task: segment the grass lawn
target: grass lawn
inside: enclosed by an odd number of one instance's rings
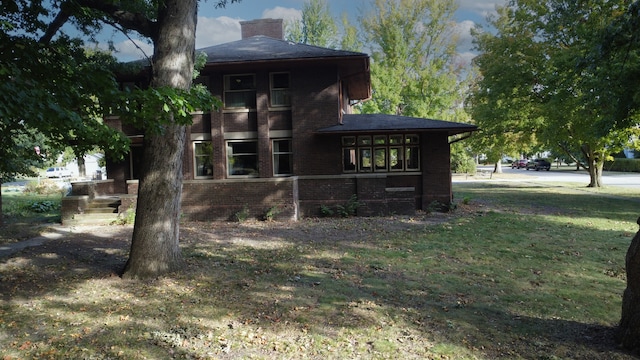
[[[126,260],[132,227],[110,226],[72,229],[64,238],[0,259],[0,359],[240,359],[633,359],[635,355],[622,352],[611,339],[620,316],[621,295],[625,287],[624,258],[628,245],[638,228],[639,196],[615,197],[616,189],[591,192],[580,187],[491,182],[454,183],[457,209],[450,214],[422,214],[411,217],[329,219],[307,219],[294,223],[248,221],[240,223],[184,223],[180,229],[185,265],[182,272],[150,281],[124,281],[116,275]]]

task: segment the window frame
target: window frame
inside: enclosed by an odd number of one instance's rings
[[[274,108],[284,108],[291,107],[291,77],[290,72],[273,72],[269,74],[269,87],[270,85],[269,100],[270,106]],[[287,87],[275,87],[274,75],[275,77],[277,75],[287,75]],[[286,101],[282,103],[277,103],[273,100],[277,97],[273,94],[277,92],[282,92],[284,97]]]
[[[226,173],[228,178],[246,178],[259,177],[259,160],[258,139],[233,139],[225,141],[226,163]],[[232,168],[230,159],[237,156],[255,156],[255,172],[247,174],[232,174],[231,172]],[[233,150],[230,144],[235,143],[255,143],[255,153],[230,153],[230,150]]]
[[[272,140],[272,157],[273,177],[284,177],[293,175],[293,145],[292,138],[276,138]],[[281,173],[277,172],[277,168],[276,164],[280,161],[276,161],[276,156],[288,156],[289,160],[289,166],[290,168],[288,173]],[[276,152],[276,148],[275,143],[282,141],[289,141],[289,151],[280,151]]]
[[[256,78],[256,74],[250,73],[243,73],[241,74],[229,74],[223,76],[223,105],[225,110],[255,110],[257,107],[257,97]],[[227,106],[228,96],[229,93],[252,93],[253,99],[251,106],[248,106],[245,102],[245,106]],[[247,89],[243,89],[231,90],[231,79],[235,77],[248,77],[249,75],[252,79],[252,88]]]
[[[209,179],[213,178],[213,144],[211,140],[198,140],[192,141],[193,161],[194,179]],[[199,164],[198,161],[198,157],[209,157],[211,168],[211,173],[208,175],[198,175],[198,168]],[[196,147],[201,144],[208,144],[211,149],[211,153],[207,154],[198,154]]]
[[[355,136],[351,135],[341,137],[342,160],[342,173],[369,173],[373,172],[384,173],[418,172],[421,171],[420,155],[420,135],[415,133],[407,133],[405,134],[373,135],[364,134]],[[395,153],[394,157],[391,156]]]

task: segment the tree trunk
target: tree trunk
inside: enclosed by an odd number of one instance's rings
[[[0,226],[3,226],[4,224],[3,219],[2,202],[2,195],[1,190],[2,178],[0,178]]]
[[[602,174],[604,163],[600,157],[592,156],[588,159],[589,166],[588,169],[590,177],[590,182],[588,187],[602,187]]]
[[[494,173],[498,174],[502,174],[503,173],[502,169],[502,165],[500,160],[497,160],[494,167]]]
[[[85,160],[83,155],[79,156],[77,156],[77,161],[79,174],[77,175],[81,178],[85,178],[86,176],[86,167]]]
[[[633,239],[628,249],[626,256],[626,264],[627,286],[623,294],[622,311],[619,327],[616,336],[618,342],[625,348],[629,350],[640,350],[640,229]],[[640,226],[640,217],[637,222]]]
[[[164,125],[162,133],[145,133],[142,173],[139,185],[136,215],[130,254],[123,274],[123,278],[149,278],[176,270],[183,264],[179,244],[179,222],[182,187],[182,164],[186,135],[186,126],[174,124]],[[192,81],[195,51],[195,34],[197,15],[197,0],[166,0],[159,11],[157,36],[154,40],[154,47],[152,87],[169,87],[181,89],[189,89]]]

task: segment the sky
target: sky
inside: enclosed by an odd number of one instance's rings
[[[240,21],[268,18],[300,19],[303,6],[306,0],[242,0],[238,3],[230,3],[224,8],[215,8],[216,0],[200,1],[196,39],[196,49],[241,39],[240,26]],[[495,12],[496,5],[504,5],[507,0],[458,0],[458,9],[455,18],[460,35],[459,54],[464,59],[470,59],[475,55],[472,49],[470,30],[476,24],[486,25],[485,19],[490,14]],[[150,57],[152,53],[152,46],[144,40],[135,39],[131,40],[126,38],[121,34],[113,32],[106,32],[104,40],[112,40],[118,52],[114,54],[119,60],[124,61],[136,60],[144,57],[143,51]],[[346,13],[352,24],[357,25],[357,19],[364,11],[370,7],[373,0],[327,0],[331,12],[338,24],[342,14]]]

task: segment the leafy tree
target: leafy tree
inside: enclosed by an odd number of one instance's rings
[[[392,1],[376,0],[369,12],[359,20],[368,44],[372,46],[372,63],[371,68],[373,95],[372,99],[363,105],[363,113],[382,113],[421,117],[434,117],[442,119],[451,119],[456,117],[455,109],[461,98],[460,68],[456,66],[456,34],[452,32],[453,26],[453,15],[457,7],[454,0],[437,1],[433,0],[408,0]]]
[[[287,40],[293,42],[313,45],[323,47],[334,48],[337,44],[337,27],[335,22],[331,15],[329,6],[325,0],[309,0],[304,3],[302,13],[302,20],[292,22],[287,25]]]
[[[100,92],[98,98],[104,114],[112,112],[122,115],[122,119],[145,130],[144,161],[139,187],[137,212],[130,255],[122,276],[130,278],[151,277],[180,268],[182,261],[178,245],[180,204],[182,185],[182,158],[186,133],[185,125],[191,121],[191,112],[197,109],[211,109],[216,102],[210,94],[199,87],[192,87],[195,56],[195,34],[198,0],[168,0],[156,2],[141,1],[115,2],[108,0],[77,0],[73,1],[49,2],[40,1],[3,3],[1,9],[7,16],[1,21],[26,31],[43,34],[38,43],[50,48],[64,40],[56,49],[66,52],[81,48],[82,41],[69,39],[61,32],[62,24],[71,23],[88,36],[95,35],[106,23],[127,32],[133,31],[153,41],[152,74],[149,89],[135,89],[124,94]],[[50,108],[68,118],[59,124],[81,123],[92,118],[81,113],[96,98],[87,96],[80,98],[86,102],[74,103],[70,101],[47,98],[62,92],[61,91],[45,92],[34,102],[34,115],[43,118]],[[100,79],[90,72],[84,74],[87,79],[77,78],[58,90],[69,90],[72,94],[87,93],[80,85]],[[74,66],[64,67],[64,74],[80,76],[81,67],[95,63],[80,61]],[[30,66],[22,66],[16,70],[32,71],[38,69],[52,73],[51,68],[27,62]],[[108,74],[108,89],[114,89],[113,72],[105,72],[105,67],[98,67],[95,72]],[[54,58],[34,57],[47,60],[46,64],[57,70]],[[227,0],[216,1],[216,6],[226,6]],[[31,43],[26,48],[34,51],[40,48]],[[40,131],[47,130],[47,126],[35,126]],[[13,75],[17,79],[23,81],[21,76]],[[1,104],[5,105],[7,99],[2,99]]]
[[[640,39],[637,34],[640,29],[640,1],[634,1],[626,9],[621,8],[612,22],[601,31],[601,41],[593,46],[591,54],[585,63],[595,74],[590,79],[599,96],[598,102],[601,107],[609,112],[612,120],[609,126],[613,128],[638,128],[640,104],[640,90],[638,86],[640,79]],[[621,318],[616,335],[616,339],[623,347],[636,352],[640,349],[640,230],[635,236],[629,246],[625,260],[626,280],[627,284],[622,301]],[[636,133],[634,141],[640,137]],[[637,222],[640,226],[640,217]]]
[[[34,169],[61,152],[64,147],[74,142],[79,145],[85,143],[109,145],[116,154],[125,152],[126,138],[95,119],[104,112],[104,102],[97,100],[96,94],[107,94],[116,89],[115,83],[108,68],[115,60],[100,53],[88,54],[80,41],[68,37],[62,34],[54,40],[40,35],[46,32],[41,18],[46,16],[47,11],[40,3],[6,2],[0,8],[0,126],[1,132],[0,155],[3,160],[0,164],[0,178],[6,179],[21,175],[35,175]],[[40,150],[40,155],[35,152],[36,147]]]
[[[603,165],[606,158],[626,144],[633,131],[631,127],[615,125],[612,110],[603,105],[601,96],[605,94],[593,80],[596,72],[608,73],[616,67],[615,63],[595,67],[583,66],[590,49],[599,41],[599,34],[625,5],[625,0],[611,1],[593,0],[577,2],[565,0],[512,0],[499,9],[497,17],[489,20],[497,32],[476,32],[476,44],[482,54],[475,60],[482,76],[469,101],[475,121],[485,132],[485,144],[494,152],[512,153],[516,147],[525,149],[541,145],[555,152],[563,151],[570,156],[578,151],[584,156],[573,159],[590,172],[590,187],[601,187]]]

